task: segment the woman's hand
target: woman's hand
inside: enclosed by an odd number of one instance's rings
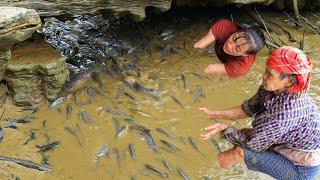
[[[212,111],[206,108],[199,108],[199,110],[203,112],[207,117],[212,119],[219,118],[218,115],[220,114],[216,111]]]
[[[205,132],[201,134],[202,139],[205,140],[206,140],[215,135],[222,132],[223,131],[229,127],[225,124],[218,122],[219,123],[215,123],[210,126],[209,126],[205,128]]]

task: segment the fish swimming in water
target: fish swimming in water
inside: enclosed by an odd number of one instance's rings
[[[67,98],[68,97],[61,97],[57,99],[52,102],[48,107],[48,108],[52,108],[57,106],[58,105],[63,103]]]
[[[190,178],[181,168],[177,168],[177,170],[180,176],[185,180],[190,180]]]
[[[0,143],[2,141],[4,137],[3,134],[3,130],[0,125]]]
[[[143,139],[153,152],[159,152],[159,151],[156,145],[154,140],[151,135],[150,131],[151,130],[144,127],[145,126],[138,125],[134,125],[129,127],[130,130],[134,130],[138,131],[142,139]]]
[[[151,165],[147,164],[145,164],[145,166],[148,171],[153,173],[161,177],[168,177],[168,175],[160,170]]]
[[[84,110],[80,110],[78,113],[78,116],[82,118],[83,122],[84,120],[85,122],[90,124],[91,122],[92,124],[92,120],[89,114]]]
[[[203,155],[204,155],[199,148],[194,138],[189,136],[188,139],[193,148],[197,150],[197,151]]]
[[[73,75],[70,79],[71,80],[67,81],[63,87],[63,91],[62,92],[66,94],[71,94],[80,89],[85,85],[91,76],[92,74],[92,72],[88,70],[85,70],[83,71]]]
[[[184,89],[188,92],[190,91],[188,86],[186,78],[184,74],[181,74],[181,78],[183,82]]]
[[[72,107],[69,103],[66,108],[66,120],[69,120],[71,116],[72,111]]]
[[[99,165],[99,159],[102,157],[109,157],[109,152],[105,145],[102,145],[100,149],[96,154],[95,158],[96,164],[97,169]]]
[[[128,145],[129,151],[133,159],[137,159],[136,158],[135,148],[133,144],[130,144]]]
[[[31,161],[8,157],[0,156],[0,161],[4,161],[11,162],[21,165],[28,168],[35,169],[41,171],[50,172],[52,171],[51,167],[47,166],[48,165],[43,165],[35,163]]]
[[[52,149],[61,143],[59,142],[61,141],[56,141],[52,142],[48,144],[39,146],[39,145],[36,146],[40,149],[36,152],[45,152]]]
[[[182,150],[175,145],[174,144],[164,140],[160,140],[160,142],[164,144],[165,146],[174,151],[180,151]]]
[[[182,109],[185,109],[181,102],[174,96],[171,95],[171,97],[175,103],[179,105]]]

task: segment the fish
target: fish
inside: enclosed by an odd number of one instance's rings
[[[18,119],[13,122],[24,124],[29,123],[30,123],[30,120],[25,117],[24,118]]]
[[[23,145],[25,145],[30,141],[35,139],[36,135],[34,131],[32,130],[30,130],[29,133],[29,137]]]
[[[156,116],[149,113],[148,113],[136,108],[129,108],[129,110],[133,113],[137,113],[145,117],[152,118],[152,119],[156,119]]]
[[[122,126],[116,133],[116,139],[119,139],[122,135],[126,133],[128,129],[128,126]]]
[[[131,99],[131,100],[136,101],[137,101],[135,97],[134,97],[130,94],[126,92],[124,92],[122,93]]]
[[[191,72],[189,73],[195,76],[201,80],[205,79],[204,78],[203,76],[199,74],[194,72]]]
[[[162,39],[164,41],[169,41],[174,40],[172,39],[176,36],[173,34],[171,34],[167,36]]]
[[[133,144],[130,144],[128,145],[129,151],[133,159],[137,159],[136,158],[135,148]]]
[[[48,107],[48,108],[52,108],[57,106],[63,103],[67,98],[68,97],[61,97],[57,99],[52,102]]]
[[[205,156],[200,150],[194,138],[189,136],[188,139],[193,148],[203,155]]]
[[[180,151],[182,150],[175,145],[174,144],[164,140],[160,140],[160,142],[164,144],[165,146],[174,151]]]
[[[94,97],[96,93],[94,89],[93,88],[89,86],[89,87],[86,88],[86,91],[89,96],[89,98],[88,102],[91,103],[93,102]]]
[[[184,89],[188,92],[190,91],[187,83],[186,78],[184,74],[181,74],[181,78],[183,82]]]
[[[185,109],[181,102],[174,96],[172,94],[171,97],[175,103],[179,105],[182,109]]]
[[[49,156],[45,156],[44,154],[40,154],[42,155],[42,164],[49,165]]]
[[[133,102],[137,104],[141,104],[135,97],[130,94],[126,92],[124,92],[124,95],[130,98]]]
[[[168,175],[160,170],[151,165],[147,164],[145,164],[146,169],[150,172],[154,173],[154,174],[159,176],[162,177],[168,177]]]
[[[162,164],[166,167],[168,171],[172,171],[172,169],[168,162],[163,159],[161,159]]]
[[[152,137],[150,132],[151,130],[146,128],[146,127],[139,125],[133,125],[129,127],[130,130],[134,130],[138,131],[141,137],[146,143],[149,146],[152,151],[158,153],[159,151],[157,145],[155,143],[154,139]]]
[[[15,129],[18,130],[18,127],[10,123],[10,124],[4,127],[5,128]]]
[[[92,75],[92,79],[97,82],[100,88],[103,88],[104,82],[101,78],[100,73],[96,72],[93,72]]]
[[[177,168],[177,170],[180,176],[185,180],[190,180],[190,178],[181,168]]]
[[[167,152],[172,153],[184,159],[188,159],[187,158],[183,156],[180,154],[179,154],[175,151],[173,151],[173,150],[166,147],[161,146],[159,147],[162,151],[163,150]]]
[[[0,141],[1,143],[4,137],[3,133],[3,129],[1,127],[0,125]]]
[[[150,132],[141,132],[140,134],[143,139],[144,139],[147,144],[152,150],[152,151],[158,153],[156,152],[160,152],[159,151],[156,145],[154,140],[151,135]]]
[[[69,103],[66,108],[66,120],[69,120],[71,116],[72,111],[72,107]]]
[[[99,165],[99,159],[102,157],[109,157],[109,152],[105,145],[102,145],[100,149],[96,154],[95,158],[96,164],[97,169]]]
[[[211,141],[213,145],[217,150],[218,152],[222,152],[222,150],[218,143],[212,138],[211,137]]]
[[[97,158],[102,157],[108,157],[110,155],[109,152],[109,151],[105,145],[102,145],[100,149],[97,153],[96,156]]]
[[[48,144],[42,145],[41,146],[37,145],[37,147],[40,149],[36,152],[40,153],[38,152],[45,152],[52,149],[60,144],[60,141],[54,141]]]
[[[116,159],[120,172],[121,172],[121,167],[120,154],[118,149],[117,148],[113,148],[112,151],[112,152]]]
[[[169,137],[176,138],[176,136],[175,136],[170,132],[169,132],[166,130],[162,128],[156,128],[157,131]]]
[[[130,117],[124,117],[124,120],[129,123],[133,125],[136,124],[136,120],[134,118]]]
[[[93,123],[92,122],[92,120],[89,114],[84,110],[80,110],[78,113],[78,117],[80,117],[83,119],[81,120],[85,120],[83,121],[89,124]]]
[[[74,136],[76,137],[77,141],[80,146],[80,147],[84,147],[83,146],[81,142],[80,139],[74,130],[73,130],[69,127],[65,127],[64,129],[69,133]]]
[[[171,34],[173,34],[174,31],[170,29],[167,29],[163,30],[160,34],[160,36],[165,37]]]
[[[88,81],[92,74],[92,72],[88,70],[85,70],[83,71],[73,75],[70,79],[70,80],[65,83],[62,89],[63,89],[63,94],[71,94],[78,90],[82,88],[87,81]]]
[[[51,167],[47,165],[43,165],[35,163],[31,161],[14,158],[1,156],[0,157],[0,161],[5,161],[15,163],[23,166],[27,168],[35,169],[41,171],[50,172],[52,171]]]
[[[121,127],[119,121],[115,118],[111,119],[113,120],[113,123],[115,127],[115,132],[118,132],[119,131]]]
[[[100,112],[101,111],[104,111],[109,113],[113,115],[114,116],[129,117],[131,117],[122,112],[114,110],[108,107],[99,107]]]
[[[161,99],[156,95],[157,91],[155,89],[147,88],[141,85],[137,82],[131,83],[129,81],[125,80],[122,82],[128,87],[133,90],[137,92],[146,94],[150,96],[156,100],[158,101]]]

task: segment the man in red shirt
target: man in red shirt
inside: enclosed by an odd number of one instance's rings
[[[194,48],[204,48],[210,44],[210,43],[215,42],[215,49],[216,53],[222,64],[212,64],[208,65],[205,69],[205,73],[211,75],[228,75],[231,77],[238,77],[246,74],[252,65],[254,61],[256,56],[255,54],[263,48],[265,44],[265,40],[264,35],[258,28],[253,26],[244,28],[227,19],[221,19],[214,23],[208,33],[205,35],[198,41],[194,44]]]

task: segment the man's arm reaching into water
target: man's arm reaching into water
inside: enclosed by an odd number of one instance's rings
[[[199,40],[194,44],[194,48],[198,48],[202,49],[208,46],[208,45],[216,40],[216,38],[212,33],[211,28],[208,33],[205,35]]]
[[[199,40],[194,44],[194,48],[198,48],[202,49],[207,47],[210,44],[215,41],[216,41],[216,37],[213,34],[211,28],[206,35],[205,35]],[[225,68],[225,65],[221,63],[217,64],[212,64],[208,65],[205,69],[205,73],[209,75],[227,75],[227,72]]]
[[[205,73],[209,75],[228,75],[226,69],[225,70],[225,65],[221,63],[217,64],[209,64],[205,69]]]

